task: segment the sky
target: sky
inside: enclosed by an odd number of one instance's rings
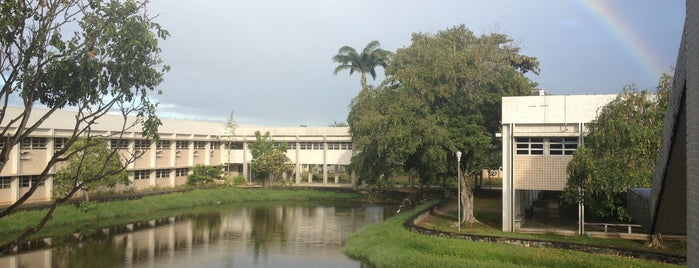
[[[506,33],[520,46],[522,54],[539,58],[541,74],[527,76],[549,94],[618,94],[624,86],[633,85],[642,89],[654,89],[662,72],[670,72],[676,61],[685,17],[685,1],[629,0],[588,0],[584,1],[536,0],[451,1],[397,0],[372,1],[368,0],[295,0],[201,0],[197,1],[165,0],[150,0],[149,13],[159,15],[156,19],[172,35],[161,43],[163,61],[172,67],[161,86],[164,94],[154,97],[159,104],[158,113],[160,117],[203,120],[224,121],[232,111],[236,122],[241,125],[292,127],[297,126],[327,126],[336,122],[346,122],[350,103],[360,90],[360,76],[344,71],[336,76],[332,73],[337,64],[330,60],[341,46],[349,45],[359,50],[372,40],[379,40],[382,48],[391,51],[410,46],[412,32],[431,33],[464,24],[478,35],[494,32]],[[377,80],[367,79],[370,84],[379,85],[385,72],[379,66]]]

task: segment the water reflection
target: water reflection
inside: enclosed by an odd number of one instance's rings
[[[147,221],[95,231],[88,235],[76,235],[60,243],[55,239],[52,248],[50,239],[42,240],[17,254],[0,258],[0,267],[194,267],[360,267],[360,263],[347,258],[342,252],[345,243],[350,234],[368,224],[380,221],[394,213],[396,208],[342,204],[330,206],[320,205],[265,205],[222,209],[217,211]]]

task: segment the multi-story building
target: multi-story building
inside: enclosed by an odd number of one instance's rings
[[[297,183],[311,183],[313,179],[313,171],[317,171],[317,182],[328,183],[329,170],[334,171],[334,183],[338,183],[338,174],[350,161],[352,154],[352,140],[347,127],[267,127],[239,126],[232,136],[227,134],[223,122],[184,120],[161,118],[162,124],[159,128],[159,141],[148,140],[142,137],[139,126],[122,131],[124,121],[122,116],[106,114],[90,128],[91,136],[99,136],[110,140],[110,146],[132,152],[141,152],[140,156],[127,166],[130,179],[133,183],[129,186],[137,190],[153,187],[171,187],[184,184],[192,167],[196,165],[228,165],[233,176],[242,175],[249,179],[254,172],[254,164],[247,143],[255,141],[255,131],[268,132],[276,143],[287,142],[287,155],[294,165],[294,172],[289,176]],[[0,203],[10,203],[15,201],[25,193],[34,184],[41,183],[28,202],[50,200],[52,196],[53,180],[51,176],[43,182],[39,180],[39,176],[56,150],[63,148],[67,138],[71,136],[75,121],[75,113],[67,111],[57,111],[28,137],[24,139],[12,149],[10,158],[0,173]],[[21,112],[16,108],[7,108],[7,116]],[[49,174],[53,174],[61,167],[61,162],[50,169]],[[33,120],[45,110],[34,109]],[[229,151],[224,144],[231,140],[234,145]],[[4,140],[0,139],[0,146],[5,146]],[[128,118],[127,122],[133,122],[136,118]]]
[[[502,200],[502,231],[514,232],[525,213],[537,199],[541,191],[562,192],[567,184],[566,167],[576,149],[583,144],[587,124],[596,118],[599,109],[613,100],[617,95],[572,95],[570,96],[523,96],[502,98],[502,149],[503,177]]]

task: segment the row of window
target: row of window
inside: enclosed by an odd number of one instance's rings
[[[579,145],[579,139],[576,137],[552,137],[548,138],[538,137],[518,137],[516,140],[516,154],[521,155],[572,155]]]
[[[132,171],[132,173],[134,180],[150,179],[151,174],[153,170],[135,170],[137,171]],[[166,178],[170,177],[171,169],[156,169],[154,173],[155,173],[155,178]],[[174,169],[176,177],[180,177],[187,176],[189,172],[189,168],[178,168]]]
[[[47,144],[47,138],[43,137],[30,137],[22,140],[20,147],[22,149],[45,149]],[[303,142],[299,144],[299,149],[304,150],[324,150],[324,142]],[[327,144],[329,150],[352,150],[353,146],[351,142],[331,142]],[[133,141],[135,150],[146,150],[151,148],[152,140],[137,139]],[[112,139],[110,142],[110,147],[113,148],[127,149],[129,146],[129,140]],[[156,149],[161,150],[170,149],[173,141],[169,140],[161,140],[156,143]],[[184,150],[189,149],[190,141],[182,140],[174,141],[176,150]],[[54,145],[55,149],[60,149],[64,148],[68,138],[54,138]],[[195,150],[202,150],[206,148],[207,141],[193,141],[193,146]],[[209,149],[216,149],[220,148],[222,143],[219,141],[209,141]],[[242,142],[234,142],[232,145],[233,149],[243,149]],[[287,149],[292,150],[296,150],[297,144],[292,142],[287,144]],[[4,148],[5,139],[0,139],[0,148]],[[276,142],[275,147],[281,146],[280,143]]]
[[[25,188],[32,187],[32,185],[38,184],[40,186],[44,185],[44,182],[40,180],[40,176],[38,175],[34,175],[30,176],[20,176],[19,179],[19,187]],[[12,179],[14,179],[11,177],[0,177],[0,189],[4,189],[11,188]]]

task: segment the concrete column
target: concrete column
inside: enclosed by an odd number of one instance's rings
[[[300,159],[300,144],[299,137],[297,134],[296,138],[295,155],[296,155],[295,174],[295,176],[296,184],[300,184],[301,180],[301,169],[302,165]]]
[[[188,151],[187,155],[188,159],[188,165],[190,166],[194,166],[194,135],[190,135],[190,136],[188,140],[189,142],[188,147]]]
[[[328,148],[327,137],[325,136],[323,136],[323,163],[322,167],[323,171],[322,175],[323,177],[323,183],[324,185],[327,184],[328,177],[327,170],[327,154]]]
[[[515,194],[513,182],[513,171],[512,169],[514,165],[513,160],[513,150],[512,152],[513,145],[512,143],[514,138],[512,136],[513,130],[511,125],[502,125],[502,144],[503,142],[502,151],[503,175],[502,194],[502,230],[506,232],[514,232],[514,194]]]
[[[308,167],[308,183],[312,183],[312,171],[311,164],[309,164]]]
[[[248,160],[249,162],[247,155],[248,147],[245,136],[243,136],[243,144],[242,153],[243,157],[242,164],[243,169],[242,174],[243,172],[244,177],[248,179],[248,181],[251,181],[251,177],[248,171]]]
[[[339,172],[338,168],[339,164],[335,164],[334,167],[334,183],[337,184],[339,183]]]

